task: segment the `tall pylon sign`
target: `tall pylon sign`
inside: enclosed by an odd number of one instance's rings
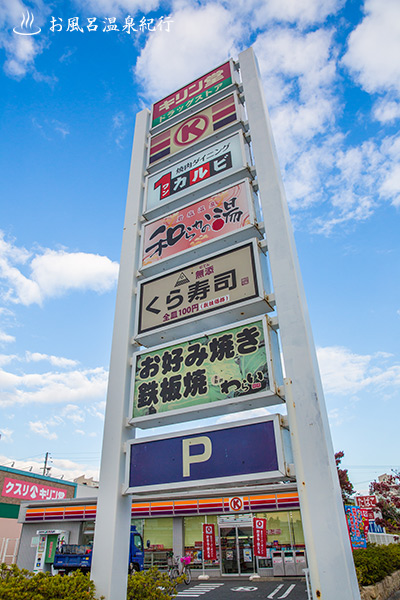
[[[141,110],[136,119],[117,296],[106,411],[92,570],[97,590],[108,600],[126,599],[131,499],[162,498],[216,491],[230,485],[243,490],[296,476],[310,573],[313,600],[360,600],[312,335],[290,221],[256,59],[251,48],[241,53],[236,63],[230,60],[153,105],[152,110]],[[267,406],[266,416],[216,425],[201,426],[173,433],[136,437],[135,430],[157,427]],[[287,404],[287,419],[271,412],[271,406]],[[285,380],[282,375],[281,355],[284,363]]]

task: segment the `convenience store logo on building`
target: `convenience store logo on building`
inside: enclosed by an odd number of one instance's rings
[[[232,83],[231,62],[229,61],[217,68],[180,89],[172,94],[153,105],[152,120],[152,128],[183,112],[191,107],[195,106],[200,102],[224,89]]]
[[[235,96],[232,94],[229,96],[178,124],[157,135],[152,136],[150,144],[149,163],[151,166],[160,160],[169,156],[202,140],[231,123],[237,120],[237,113],[235,100]]]

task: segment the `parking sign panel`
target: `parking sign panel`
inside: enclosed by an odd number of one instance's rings
[[[130,441],[129,455],[130,459],[127,476],[127,493],[145,493],[178,489],[205,488],[220,484],[224,485],[241,484],[246,485],[250,482],[264,482],[283,478],[286,474],[280,431],[279,415],[271,415],[260,419],[244,421],[233,424],[197,429],[189,432],[154,438],[141,438]]]

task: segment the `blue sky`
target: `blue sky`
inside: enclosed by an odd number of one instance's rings
[[[363,492],[377,475],[400,467],[398,437],[400,414],[400,314],[399,275],[400,139],[398,132],[400,113],[400,6],[397,0],[288,0],[190,1],[84,0],[22,3],[18,0],[7,0],[0,8],[1,106],[0,160],[2,175],[0,183],[0,463],[39,471],[46,452],[52,453],[52,476],[97,476],[98,471],[118,269],[135,113],[252,45],[258,57],[292,219],[324,385],[334,447],[345,452],[344,462],[357,489]],[[32,35],[17,35],[28,8]],[[132,16],[137,32],[123,30],[127,18]],[[75,17],[83,31],[72,31]],[[90,23],[99,25],[96,31],[86,29]]]

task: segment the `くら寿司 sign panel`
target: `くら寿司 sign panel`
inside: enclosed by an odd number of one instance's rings
[[[208,324],[211,328],[231,321],[238,317],[233,310],[237,304],[241,317],[246,318],[264,313],[270,309],[265,297],[257,240],[251,240],[232,249],[205,257],[201,260],[178,269],[169,271],[162,275],[144,280],[138,287],[139,303],[136,331],[136,339],[143,344],[172,340],[172,334],[168,335],[166,330],[181,323],[191,321],[191,326],[185,330],[194,333],[204,330],[204,325],[201,321],[202,317],[209,316]],[[218,313],[218,323],[213,323],[210,317],[214,313]],[[230,315],[223,315],[228,310]]]
[[[279,415],[271,415],[266,417],[229,424],[197,429],[187,432],[150,438],[139,438],[129,441],[127,467],[127,483],[125,493],[155,493],[183,489],[233,485],[247,485],[252,482],[260,483],[285,478],[286,472],[280,426]]]
[[[193,337],[180,340],[173,344],[167,344],[148,351],[135,353],[132,373],[131,400],[131,424],[140,427],[151,427],[234,412],[239,410],[252,409],[282,402],[282,398],[276,395],[279,386],[283,382],[275,380],[275,367],[271,359],[271,346],[277,341],[263,317],[257,320],[247,320],[235,326],[209,331],[200,337]]]
[[[232,71],[233,67],[232,61],[229,61],[218,67],[194,81],[186,85],[177,91],[165,98],[153,104],[152,115],[152,128],[178,115],[195,106],[204,100],[227,88],[233,81]]]

